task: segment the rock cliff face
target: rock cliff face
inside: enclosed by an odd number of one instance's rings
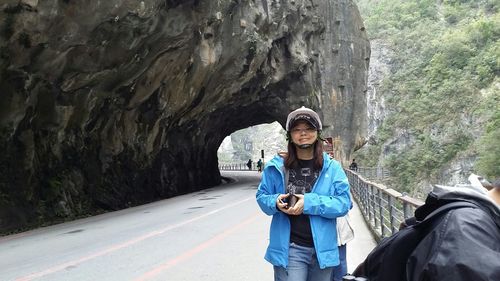
[[[80,216],[99,209],[113,210],[201,189],[221,183],[217,166],[217,149],[225,137],[236,130],[261,123],[277,121],[284,124],[288,111],[302,105],[310,106],[323,114],[325,134],[342,138],[345,158],[366,140],[366,82],[370,52],[369,45],[357,7],[350,0],[312,1],[243,0],[141,1],[134,0],[72,1],[2,0],[0,16],[0,149],[0,229],[6,230],[43,221]]]

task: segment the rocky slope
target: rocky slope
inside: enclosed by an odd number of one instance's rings
[[[442,1],[356,0],[364,17],[372,48],[368,81],[368,115],[369,143],[354,154],[361,166],[381,166],[389,170],[392,176],[387,182],[389,187],[417,196],[424,197],[434,184],[453,185],[468,182],[469,174],[474,173],[493,179],[499,176],[498,139],[500,132],[500,92],[498,55],[499,29],[500,18],[498,1]]]
[[[0,149],[0,229],[5,230],[40,222],[76,217],[100,210],[113,210],[201,189],[221,183],[217,164],[217,149],[225,137],[235,131],[253,125],[277,121],[283,124],[289,111],[304,104],[318,110],[324,119],[326,134],[340,137],[343,141],[343,153],[346,157],[366,139],[366,85],[370,48],[357,7],[350,0],[320,1],[234,1],[226,0],[158,1],[113,0],[68,1],[2,0],[0,16]]]

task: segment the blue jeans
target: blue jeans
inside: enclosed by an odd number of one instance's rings
[[[338,247],[339,251],[339,255],[340,263],[338,266],[333,267],[332,276],[332,280],[335,281],[341,281],[343,276],[347,275],[347,270],[346,251],[346,244],[345,244]]]
[[[317,259],[315,249],[308,247],[300,246],[291,242],[289,250],[289,260],[287,269],[278,266],[274,266],[274,281],[330,281],[332,271],[332,267],[328,267],[324,269],[320,269]]]

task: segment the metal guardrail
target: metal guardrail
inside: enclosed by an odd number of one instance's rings
[[[387,178],[391,176],[389,170],[382,167],[359,167],[353,172],[355,172],[367,179],[375,179],[382,180]]]
[[[219,170],[223,170],[242,171],[257,171],[257,168],[256,163],[252,163],[252,165],[251,169],[248,168],[246,164],[246,163],[234,163],[230,164],[219,164]]]
[[[366,179],[358,173],[350,170],[345,170],[351,187],[351,191],[367,223],[374,234],[376,239],[380,241],[383,238],[389,236],[398,231],[401,223],[407,218],[412,217],[415,209],[425,203],[394,190],[386,187],[380,184],[374,183]]]

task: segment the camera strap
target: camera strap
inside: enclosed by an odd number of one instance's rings
[[[284,166],[282,166],[282,170],[284,175],[284,187],[285,193],[287,193],[287,189],[289,180],[289,170]]]

